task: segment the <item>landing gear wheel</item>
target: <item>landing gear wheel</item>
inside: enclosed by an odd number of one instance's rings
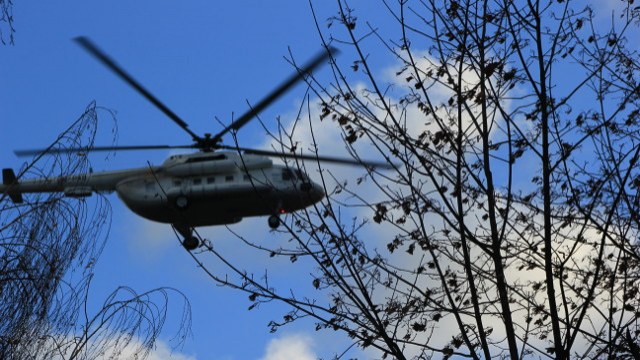
[[[194,236],[188,236],[190,237],[186,237],[183,241],[182,244],[186,250],[191,251],[197,248],[200,244],[199,239]]]
[[[280,219],[277,215],[273,215],[268,218],[268,224],[271,229],[276,229],[279,227],[280,223]]]
[[[185,209],[188,207],[189,203],[188,199],[184,196],[181,195],[177,197],[175,201],[176,206],[180,209]]]

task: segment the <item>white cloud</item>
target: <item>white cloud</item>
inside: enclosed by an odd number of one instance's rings
[[[175,236],[171,227],[167,224],[163,224],[155,222],[142,218],[137,215],[132,215],[125,218],[132,231],[132,236],[128,244],[130,251],[145,260],[150,261],[154,261],[162,258],[162,255],[169,251],[174,251],[179,243]]]
[[[259,360],[289,360],[293,359],[300,360],[313,360],[317,359],[317,356],[312,349],[313,345],[313,341],[309,336],[296,334],[274,339],[269,342],[264,356]]]
[[[34,353],[35,359],[47,359],[58,360],[67,359],[72,357],[83,358],[90,358],[98,360],[111,360],[115,359],[124,360],[143,360],[196,360],[196,357],[178,352],[173,350],[164,342],[160,340],[156,340],[154,348],[149,351],[144,358],[143,347],[139,339],[134,338],[123,347],[116,339],[107,339],[97,343],[90,340],[88,343],[82,345],[82,349],[78,351],[76,347],[80,338],[76,338],[64,337],[56,338],[56,345],[50,340],[43,343],[38,343]]]
[[[145,360],[197,360],[194,356],[184,354],[174,351],[165,343],[161,341],[157,341],[155,347],[151,350]],[[139,344],[135,344],[126,348],[119,354],[118,359],[138,359],[137,355],[134,349],[136,349]],[[108,355],[110,354],[106,354],[97,360],[108,359],[113,359]]]
[[[625,2],[620,0],[600,0],[592,1],[594,0],[587,2],[592,6],[595,11],[596,16],[599,18],[611,18],[612,14],[620,14],[625,8]]]

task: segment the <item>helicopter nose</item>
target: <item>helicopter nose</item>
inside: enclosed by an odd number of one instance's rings
[[[300,190],[305,191],[303,192],[308,192],[312,190],[313,186],[310,182],[306,182],[305,180],[300,186]]]
[[[325,194],[322,187],[319,185],[315,183],[310,181],[307,181],[300,184],[300,190],[301,190],[307,193],[310,199],[313,203],[320,201],[324,196]]]
[[[319,185],[313,182],[311,192],[311,197],[315,203],[323,199],[325,195],[323,188]]]

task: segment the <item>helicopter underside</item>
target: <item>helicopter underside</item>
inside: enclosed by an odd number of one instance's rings
[[[131,193],[118,191],[119,195],[128,207],[137,214],[143,217],[156,222],[194,226],[206,226],[230,224],[237,223],[245,217],[277,215],[302,209],[322,199],[322,194],[316,194],[312,191],[304,193],[292,188],[288,191],[271,187],[242,186],[234,189],[228,188],[189,194],[182,192],[169,192],[162,196],[135,196]]]

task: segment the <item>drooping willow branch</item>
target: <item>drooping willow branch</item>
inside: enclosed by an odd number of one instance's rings
[[[65,358],[95,359],[109,352],[113,355],[125,350],[144,357],[152,347],[163,328],[170,296],[183,297],[185,309],[177,337],[178,342],[183,340],[189,328],[190,314],[187,302],[178,290],[161,288],[139,294],[132,289],[120,288],[115,290],[95,314],[86,309],[95,307],[87,303],[95,264],[99,258],[108,234],[111,220],[110,206],[106,198],[100,195],[80,199],[64,197],[63,193],[26,194],[24,203],[16,204],[3,194],[0,203],[0,320],[0,357],[8,359],[48,358],[58,356]],[[17,171],[18,180],[23,177],[58,177],[90,172],[91,168],[87,157],[73,153],[41,154]],[[51,147],[91,147],[98,127],[98,112],[95,103],[91,103],[77,120],[57,138]]]

